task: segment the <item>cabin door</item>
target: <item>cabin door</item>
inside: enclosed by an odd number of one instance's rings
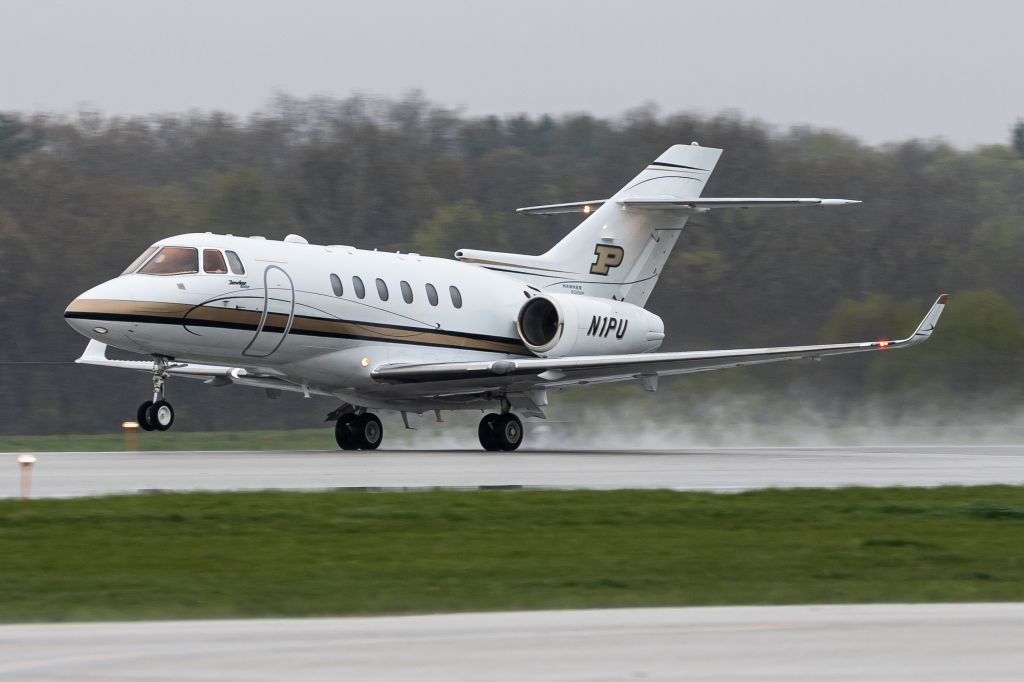
[[[270,264],[265,269],[263,275],[262,304],[259,308],[260,316],[254,335],[242,352],[244,356],[260,358],[269,357],[280,348],[292,327],[295,314],[295,291],[292,279],[281,266]]]

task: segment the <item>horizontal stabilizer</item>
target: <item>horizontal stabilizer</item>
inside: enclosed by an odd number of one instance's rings
[[[627,197],[618,202],[630,208],[672,210],[706,210],[722,208],[800,207],[811,206],[831,206],[861,203],[857,200],[821,198],[700,198],[694,199]]]
[[[544,215],[574,213],[579,213],[588,214],[608,201],[605,199],[598,200],[568,203],[525,207],[516,209],[517,213],[529,215]]]
[[[826,198],[691,198],[684,199],[673,197],[626,197],[614,201],[625,207],[636,209],[661,210],[675,210],[701,212],[713,209],[728,208],[802,207],[809,206],[835,206],[862,203],[857,200]],[[544,215],[574,213],[587,214],[611,200],[592,200],[588,201],[526,207],[517,209],[518,213],[532,215]]]

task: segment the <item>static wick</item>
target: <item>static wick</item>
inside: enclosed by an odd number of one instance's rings
[[[20,495],[21,499],[29,499],[31,495],[31,477],[32,467],[37,460],[36,457],[30,454],[19,455],[18,462],[21,470],[20,485]]]

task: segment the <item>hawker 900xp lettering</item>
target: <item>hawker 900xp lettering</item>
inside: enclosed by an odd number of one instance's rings
[[[599,316],[594,315],[586,335],[605,338],[614,330],[616,339],[621,339],[625,336],[628,325],[628,319],[621,319],[613,317]]]

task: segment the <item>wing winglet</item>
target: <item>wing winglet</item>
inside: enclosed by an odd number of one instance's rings
[[[928,339],[934,330],[943,312],[949,296],[948,294],[942,294],[937,299],[912,335],[899,344],[903,346],[915,345]]]

